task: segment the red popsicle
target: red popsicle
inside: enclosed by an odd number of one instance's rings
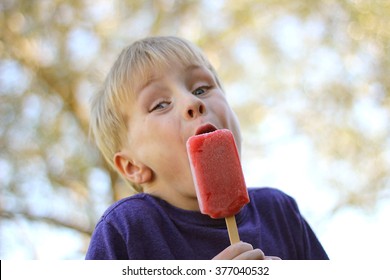
[[[196,135],[189,138],[187,142],[187,150],[197,195],[200,210],[203,214],[207,214],[212,218],[226,218],[231,244],[239,242],[239,238],[234,215],[238,213],[243,206],[249,202],[248,194],[242,170],[238,153],[233,134],[228,129],[221,129],[212,132]]]

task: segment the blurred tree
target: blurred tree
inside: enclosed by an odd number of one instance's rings
[[[74,230],[84,242],[80,247],[80,255],[84,252],[95,223],[106,207],[115,200],[131,194],[130,190],[104,162],[88,137],[88,100],[97,89],[121,49],[136,39],[151,35],[176,35],[188,38],[203,48],[222,77],[227,93],[240,117],[248,148],[254,150],[265,149],[269,143],[264,134],[264,123],[271,115],[288,120],[291,133],[307,137],[316,147],[318,164],[327,183],[339,193],[340,199],[333,210],[349,205],[372,207],[389,192],[390,136],[389,120],[390,98],[390,54],[390,2],[382,0],[370,1],[359,0],[341,1],[253,1],[181,1],[177,0],[135,1],[43,1],[3,0],[0,4],[0,180],[1,192],[0,211],[2,235],[7,237],[5,226],[15,228],[26,220]],[[7,256],[6,238],[2,238],[2,256]],[[29,239],[29,233],[19,232],[14,238]],[[30,249],[40,251],[32,244]]]

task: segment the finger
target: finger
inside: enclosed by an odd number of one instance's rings
[[[265,258],[263,259],[268,260],[282,260],[282,259],[276,256],[265,256]]]
[[[262,250],[258,249],[253,249],[255,250],[246,251],[234,258],[236,260],[264,260],[265,258],[265,256]]]
[[[239,243],[234,243],[236,244],[231,245],[225,249],[223,251],[213,258],[215,260],[222,260],[233,259],[238,256],[244,253],[244,252],[251,251],[253,250],[253,246],[251,244],[240,241]]]

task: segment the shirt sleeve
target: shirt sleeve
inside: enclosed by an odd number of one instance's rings
[[[103,218],[98,224],[91,238],[90,244],[86,256],[85,260],[121,260],[128,259],[127,248],[122,236],[116,229],[116,228],[106,221]]]
[[[328,260],[329,258],[317,237],[312,229],[300,212],[297,204],[295,200],[288,196],[290,201],[290,205],[294,210],[294,212],[298,220],[301,234],[301,238],[300,242],[302,246],[302,256],[301,254],[302,259],[311,260]]]

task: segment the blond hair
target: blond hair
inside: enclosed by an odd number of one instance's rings
[[[92,98],[91,109],[90,129],[98,147],[109,164],[115,169],[114,160],[115,153],[119,152],[124,145],[128,140],[128,133],[127,120],[130,116],[122,110],[123,104],[127,104],[136,94],[137,89],[148,81],[154,71],[172,66],[172,63],[178,63],[187,66],[195,65],[207,67],[213,74],[219,86],[222,88],[215,70],[199,48],[182,38],[170,37],[150,37],[135,42],[123,50],[109,72],[101,90]],[[137,185],[131,185],[136,192],[142,192],[142,187]]]

